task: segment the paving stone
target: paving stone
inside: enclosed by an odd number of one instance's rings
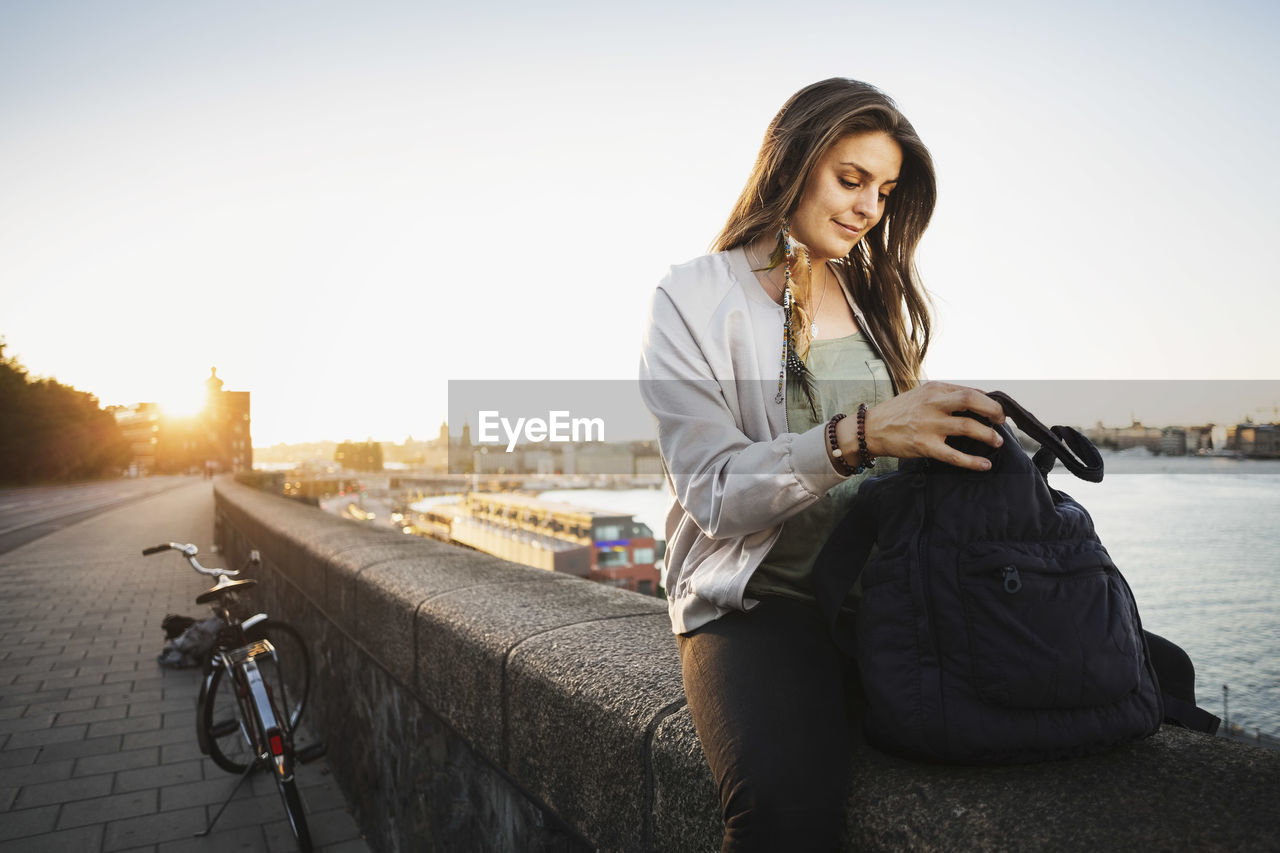
[[[161,745],[161,762],[167,764],[193,759],[198,759],[203,757],[193,733],[189,740],[185,740],[181,742]]]
[[[154,746],[183,743],[188,741],[195,742],[196,734],[194,715],[193,714],[184,727],[164,728],[124,735],[124,749],[132,749],[147,746]]]
[[[369,853],[370,849],[367,841],[362,837],[332,844],[328,844],[318,848],[318,853]]]
[[[0,787],[0,812],[8,812],[13,806],[19,789],[15,787]]]
[[[35,784],[71,778],[74,759],[65,759],[56,761],[40,762],[14,767],[0,769],[0,785],[13,785],[18,786]]]
[[[237,801],[233,807],[229,807],[219,819],[217,826],[229,828],[253,824],[265,824],[276,820],[285,819],[285,814],[280,796],[276,794],[271,796],[258,796],[247,798],[242,802]],[[220,800],[209,804],[215,807],[220,804]]]
[[[326,845],[360,838],[360,831],[352,815],[343,808],[331,809],[323,811],[311,812],[311,803],[304,798],[304,807],[307,811],[307,821],[314,846]]]
[[[99,824],[69,830],[25,837],[17,840],[0,843],[0,853],[62,853],[99,850],[104,827]]]
[[[59,701],[51,701],[27,706],[23,714],[32,716],[44,713],[57,714],[72,711],[88,710],[95,707],[96,701],[94,697],[83,697],[75,699],[63,699]]]
[[[62,829],[119,819],[156,813],[158,805],[157,791],[153,789],[124,793],[64,804],[58,819],[57,828]]]
[[[42,730],[52,727],[55,718],[55,714],[44,714],[37,716],[18,717],[0,721],[0,733],[12,733]]]
[[[161,789],[161,810],[166,811],[200,805],[205,805],[214,810],[224,802],[236,785],[237,777],[217,769],[218,776],[188,783],[170,785]],[[248,784],[240,787],[236,792],[235,801],[237,805],[256,796]]]
[[[103,683],[134,682],[138,680],[139,674],[134,666],[131,666],[127,669],[123,669],[111,671],[107,671],[103,673]]]
[[[224,853],[224,851],[236,851],[236,853],[268,853],[269,849],[260,826],[254,825],[225,830],[219,824],[208,837],[183,839],[163,843],[157,846],[159,853]]]
[[[98,706],[103,707],[120,705],[145,707],[149,713],[148,703],[161,701],[163,695],[161,690],[148,690],[138,691],[130,689],[124,692],[104,694],[96,697]],[[116,688],[120,685],[111,685]]]
[[[23,716],[26,710],[26,706],[20,705],[15,705],[11,706],[4,706],[0,707],[0,720],[5,720],[14,719]]]
[[[22,788],[16,804],[20,809],[56,803],[66,803],[71,801],[101,797],[112,793],[113,781],[113,774],[99,774],[99,775],[27,785]]]
[[[169,716],[173,714],[185,714],[188,720],[194,720],[196,709],[196,704],[194,696],[190,697],[183,696],[175,698],[167,699],[161,701],[135,705],[131,705],[131,715],[138,714],[159,712],[165,715],[165,727],[170,725]]]
[[[78,667],[74,666],[62,666],[64,667],[51,669],[47,667],[41,667],[29,672],[15,673],[12,682],[16,684],[29,683],[52,682],[69,681],[80,675]],[[96,682],[101,682],[102,678],[99,674]],[[58,686],[55,682],[52,687]]]
[[[42,759],[51,759],[72,758],[101,755],[107,753],[117,752],[120,747],[120,736],[109,736],[100,738],[47,745],[43,747],[40,754]]]
[[[48,678],[59,661],[51,661],[45,660],[33,663],[29,662],[21,664],[15,663],[0,667],[0,681],[11,683],[15,682],[22,683],[43,678]],[[36,676],[36,678],[19,678],[19,676]]]
[[[63,727],[21,732],[11,735],[5,748],[20,748],[30,746],[42,746],[62,743],[70,741],[83,742],[88,727],[82,724]]]
[[[310,786],[299,785],[301,794],[307,809],[319,812],[335,809],[346,810],[347,804],[344,796],[336,782],[330,777],[324,777],[324,783]],[[297,777],[300,783],[304,777],[301,773]]]
[[[158,714],[116,719],[93,723],[89,724],[89,736],[103,736],[115,734],[123,735],[129,733],[154,730],[160,728],[162,717]]]
[[[136,688],[128,683],[100,683],[91,685],[71,687],[66,698],[77,698],[85,696],[107,696],[127,694],[137,692],[142,689],[155,689],[151,687],[143,688]]]
[[[269,850],[273,853],[292,853],[297,850],[297,843],[292,833],[292,829],[286,817],[279,820],[266,824],[262,828]],[[308,821],[308,827],[312,834],[313,845],[318,845],[322,842],[316,841],[315,831]]]
[[[0,686],[0,706],[27,705],[58,701],[67,699],[69,691],[64,689],[41,690],[38,683],[22,685],[12,685]]]
[[[185,707],[179,710],[176,710],[163,714],[163,718],[162,727],[166,729],[181,728],[185,729],[193,726],[196,718],[196,709],[193,707]]]
[[[54,827],[55,821],[60,807],[56,805],[8,812],[0,822],[0,840],[9,840],[51,831]]]
[[[62,712],[57,715],[57,726],[79,723],[88,723],[119,719],[127,716],[129,706],[110,706],[104,707]],[[75,701],[82,702],[94,700],[86,697]],[[109,732],[98,732],[100,736]],[[90,735],[95,735],[91,728]]]
[[[163,678],[150,678],[146,679],[141,679],[133,681],[133,690],[152,690],[159,689],[163,690],[166,686],[165,682]]]
[[[199,684],[197,682],[190,684],[165,685],[163,692],[164,699],[184,699],[190,701],[193,707],[199,692]]]
[[[164,764],[153,767],[124,771],[115,774],[114,793],[120,793],[154,787],[165,790],[170,786],[203,780],[202,761],[189,761],[172,764]]]
[[[159,749],[154,747],[125,751],[114,751],[108,754],[80,758],[77,762],[73,776],[90,775],[105,772],[115,772],[156,766],[159,762]]]
[[[104,682],[102,673],[92,672],[82,674],[78,673],[68,677],[55,673],[55,677],[42,680],[42,689],[55,689],[65,687],[73,690],[86,687],[99,686]]]
[[[205,829],[206,823],[204,807],[196,807],[110,821],[107,825],[102,850],[106,853],[128,849],[148,842],[157,843],[190,838],[194,833]]]
[[[35,761],[37,756],[41,751],[39,747],[31,747],[31,748],[8,750],[0,750],[0,768],[8,768],[28,765]]]

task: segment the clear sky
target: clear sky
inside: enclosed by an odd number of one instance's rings
[[[824,76],[850,76],[876,83],[896,98],[935,155],[941,198],[919,261],[939,320],[927,370],[935,379],[1280,379],[1280,213],[1280,16],[1276,4],[935,2],[641,3],[27,2],[0,2],[0,334],[30,370],[96,393],[105,404],[145,401],[194,408],[213,364],[229,389],[253,392],[254,442],[433,436],[445,415],[447,379],[634,378],[645,304],[667,265],[705,252],[742,186],[768,120],[791,92]]]

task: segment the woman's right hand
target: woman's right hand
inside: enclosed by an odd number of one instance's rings
[[[1006,417],[1000,404],[977,389],[940,382],[928,382],[866,410],[865,434],[868,452],[875,457],[886,456],[901,458],[931,458],[959,467],[974,470],[987,470],[991,463],[985,458],[964,453],[945,443],[949,436],[966,436],[995,447],[1001,446],[1002,438],[997,431],[970,417],[954,414],[967,411],[983,416],[992,423],[1003,423]],[[856,420],[850,417],[837,424],[846,435],[836,436],[841,447],[857,451]]]

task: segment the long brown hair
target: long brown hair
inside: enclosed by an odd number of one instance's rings
[[[904,391],[918,384],[921,365],[929,344],[931,325],[927,298],[915,265],[915,250],[931,218],[936,200],[936,180],[931,156],[910,123],[888,96],[867,83],[834,77],[811,85],[791,96],[769,125],[752,172],[727,222],[712,246],[713,251],[726,251],[778,232],[784,219],[794,211],[816,163],[831,146],[850,134],[879,131],[890,135],[902,148],[903,162],[897,186],[886,202],[884,215],[844,259],[853,298],[859,306],[899,391]]]

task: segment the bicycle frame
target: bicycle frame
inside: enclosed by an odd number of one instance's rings
[[[282,778],[290,778],[293,772],[291,750],[285,748],[293,733],[288,729],[287,717],[278,713],[269,686],[264,680],[256,662],[257,658],[264,655],[275,656],[275,650],[269,641],[260,640],[237,649],[220,653],[221,663],[233,679],[237,699],[244,712],[242,719],[255,721],[254,731],[245,733],[261,763],[271,762],[274,772]]]

